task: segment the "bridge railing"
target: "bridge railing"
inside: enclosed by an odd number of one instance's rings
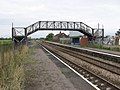
[[[28,35],[29,35],[39,30],[67,30],[72,31],[70,30],[75,31],[79,31],[85,34],[88,34],[92,36],[92,34],[93,28],[92,28],[89,26],[81,22],[74,22],[60,21],[39,21],[35,23],[27,27],[26,26],[27,34]]]
[[[25,28],[23,27],[13,27],[12,30],[12,35],[15,36],[25,36]]]

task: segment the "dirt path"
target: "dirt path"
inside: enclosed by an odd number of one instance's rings
[[[42,50],[43,49],[38,48],[40,49],[36,49],[34,54],[33,57],[33,58],[35,62],[33,63],[27,64],[25,65],[26,79],[25,86],[25,90],[76,90],[71,82],[68,80],[66,78],[57,67],[53,62],[49,59],[48,58]]]

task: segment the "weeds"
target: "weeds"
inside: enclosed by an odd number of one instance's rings
[[[19,50],[14,51],[12,50],[12,46],[7,44],[8,45],[1,45],[0,48],[0,90],[21,90],[23,88],[24,80],[24,70],[23,65],[28,54],[28,48],[27,46],[23,46],[19,48]]]
[[[120,52],[120,47],[118,46],[107,46],[99,44],[91,44],[93,45],[89,45],[88,47],[100,49],[107,50],[116,51]]]

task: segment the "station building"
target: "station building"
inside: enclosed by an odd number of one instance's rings
[[[64,44],[69,44],[70,43],[70,39],[68,34],[67,36],[64,32],[63,34],[60,30],[60,33],[55,35],[53,38],[53,42],[56,42]]]

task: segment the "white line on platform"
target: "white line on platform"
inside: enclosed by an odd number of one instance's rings
[[[44,47],[42,46],[46,51],[52,55],[62,63],[70,69],[79,76],[92,86],[97,90],[100,90],[97,86],[93,84],[85,78],[75,70],[67,64],[64,62],[59,58],[48,50]]]

